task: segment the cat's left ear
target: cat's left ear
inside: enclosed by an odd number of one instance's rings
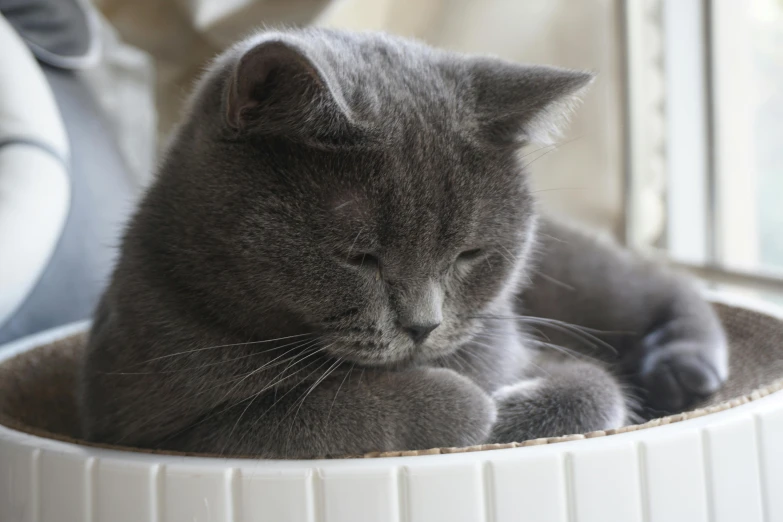
[[[593,73],[546,66],[529,66],[491,59],[480,59],[471,68],[472,84],[475,91],[476,111],[479,132],[487,141],[500,146],[511,146],[532,143],[548,145],[555,141],[566,125],[571,114],[594,77]]]
[[[349,112],[330,71],[313,52],[308,52],[297,41],[288,41],[283,34],[278,38],[269,38],[246,50],[234,67],[226,87],[225,116],[229,126],[238,131],[250,130],[269,134],[293,136],[304,139],[317,141],[345,134],[351,126]]]

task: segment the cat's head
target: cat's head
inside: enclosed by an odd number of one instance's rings
[[[312,30],[286,33],[265,33],[238,45],[217,60],[190,102],[189,114],[172,143],[157,185],[149,196],[176,211],[157,227],[167,229],[164,249],[177,285],[209,305],[209,311],[245,328],[316,331],[325,349],[334,355],[367,365],[443,357],[467,341],[480,327],[482,315],[505,310],[525,270],[535,231],[535,208],[523,172],[522,145],[549,141],[559,128],[579,92],[591,81],[591,74],[548,67],[518,65],[496,59],[458,55],[389,36]]]

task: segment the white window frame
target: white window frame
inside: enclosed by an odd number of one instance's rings
[[[750,125],[748,108],[743,106],[745,86],[741,84],[751,76],[736,69],[744,65],[741,56],[749,40],[735,20],[744,13],[743,3],[736,0],[625,0],[623,18],[625,30],[627,97],[625,240],[632,248],[663,253],[675,263],[714,283],[783,294],[783,275],[758,268],[755,186],[750,176],[742,180],[728,174],[749,164],[752,152],[749,132],[736,131]]]

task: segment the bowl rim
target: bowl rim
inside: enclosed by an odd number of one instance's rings
[[[761,390],[708,408],[652,420],[647,423],[609,431],[533,440],[520,443],[453,448],[435,448],[427,450],[386,452],[344,457],[305,459],[263,459],[239,456],[225,457],[203,454],[193,454],[82,444],[31,433],[0,424],[0,451],[4,442],[38,451],[44,450],[84,458],[96,458],[151,465],[183,465],[225,469],[239,468],[246,471],[273,470],[329,469],[348,465],[363,467],[372,463],[393,462],[395,467],[411,465],[415,462],[420,465],[437,462],[464,462],[490,459],[523,451],[542,455],[592,451],[600,448],[656,439],[685,431],[702,430],[710,426],[730,422],[743,415],[757,416],[760,412],[783,410],[783,378]],[[85,331],[89,327],[90,321],[79,321],[19,339],[0,348],[0,364],[20,353]],[[783,307],[748,297],[730,293],[709,291],[704,294],[713,302],[744,308],[783,320]]]

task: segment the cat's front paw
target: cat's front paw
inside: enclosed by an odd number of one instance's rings
[[[722,337],[711,341],[697,341],[670,339],[660,332],[653,332],[644,339],[644,354],[639,364],[638,378],[647,394],[646,400],[651,407],[667,412],[679,412],[719,390],[728,377],[728,348]]]
[[[406,398],[404,407],[407,411],[408,421],[397,424],[399,446],[404,449],[425,449],[439,447],[459,447],[476,445],[486,441],[497,415],[495,404],[488,394],[471,380],[449,369],[431,368],[423,368],[394,374],[395,385],[399,390],[399,395]]]
[[[490,441],[500,443],[519,442],[539,438],[577,434],[622,427],[627,421],[626,401],[618,382],[604,369],[596,365],[584,362],[566,362],[545,367],[548,374],[499,389],[493,396],[497,404],[498,415]]]

